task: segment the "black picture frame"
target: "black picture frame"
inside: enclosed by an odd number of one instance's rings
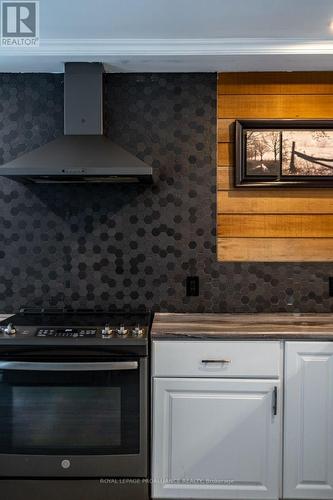
[[[283,132],[289,132],[289,137],[293,135],[290,132],[298,133],[307,130],[320,135],[327,131],[331,131],[329,140],[333,139],[333,120],[298,120],[280,119],[276,120],[266,119],[254,120],[252,119],[236,120],[235,139],[235,174],[234,181],[235,187],[258,188],[276,187],[301,188],[333,188],[333,149],[332,152],[332,160],[326,157],[322,158],[308,155],[295,149],[295,141],[291,142],[290,159],[284,156],[284,137]],[[279,158],[273,161],[269,160],[271,164],[268,167],[261,163],[261,168],[265,167],[267,173],[249,173],[251,169],[258,169],[252,157],[248,161],[249,151],[248,141],[247,137],[250,132],[258,133],[267,131],[267,133],[275,132],[279,134],[280,140]],[[332,169],[332,175],[313,175],[313,173],[304,175],[299,173],[295,174],[290,170],[300,171],[295,166],[295,157],[298,162],[320,168],[327,170]],[[289,160],[289,174],[285,173],[286,169],[286,165]],[[332,166],[324,162],[332,162]],[[277,140],[275,135],[273,133],[274,140]],[[253,153],[253,141],[252,143],[252,155]],[[274,169],[274,173],[269,170]]]

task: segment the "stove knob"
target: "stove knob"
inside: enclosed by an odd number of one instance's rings
[[[138,336],[142,336],[143,334],[143,329],[140,328],[140,325],[138,325],[132,329],[132,335],[137,337]]]
[[[112,331],[109,325],[106,324],[104,328],[103,330],[102,328],[102,335],[104,336],[108,336],[112,335]]]
[[[10,323],[5,327],[1,328],[2,332],[7,336],[15,336],[16,334],[16,329],[12,323]]]
[[[126,330],[124,325],[122,325],[118,328],[120,329],[117,329],[117,334],[121,336],[122,336],[126,335],[128,331]]]

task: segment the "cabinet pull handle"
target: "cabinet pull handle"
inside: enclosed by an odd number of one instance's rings
[[[203,359],[201,362],[204,364],[230,364],[232,362],[231,359]]]
[[[278,404],[277,395],[277,387],[275,386],[273,390],[273,401],[272,408],[274,417],[275,416],[277,415],[277,402]]]

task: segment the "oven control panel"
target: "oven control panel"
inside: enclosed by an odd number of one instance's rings
[[[118,327],[112,327],[105,324],[104,328],[88,327],[41,327],[36,330],[35,336],[42,338],[42,337],[53,338],[94,338],[110,339],[117,338],[139,338],[146,337],[146,328],[138,326],[126,327],[123,324]]]
[[[136,339],[148,339],[148,328],[139,324],[133,325],[127,325],[121,324],[117,326],[106,324],[102,327],[98,326],[74,326],[41,326],[21,325],[17,326],[12,323],[0,325],[0,340],[7,339],[21,339],[24,337],[33,337],[49,339],[57,338],[61,339],[86,340],[91,340],[95,341],[102,340],[107,340],[111,342],[115,339],[124,341],[125,342]]]
[[[80,328],[39,328],[36,333],[36,337],[59,337],[63,338],[65,337],[76,338],[80,338],[84,337],[87,338],[96,337],[97,329],[91,328],[92,329]]]

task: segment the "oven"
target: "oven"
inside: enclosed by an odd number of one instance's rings
[[[116,354],[104,349],[103,353],[75,350],[55,348],[46,351],[27,348],[0,353],[0,473],[2,478],[125,478],[146,478],[148,474],[148,433],[147,429],[148,397],[148,360],[146,355],[137,355],[118,350]]]

